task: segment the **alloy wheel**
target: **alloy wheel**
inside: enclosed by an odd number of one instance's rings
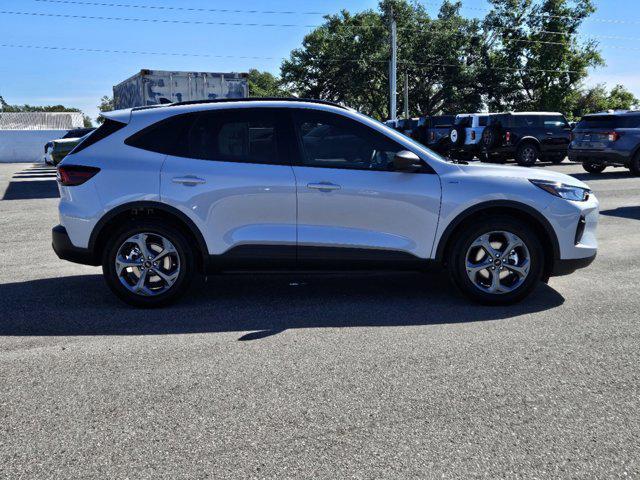
[[[163,236],[152,233],[139,233],[128,238],[119,248],[115,260],[115,272],[122,285],[134,294],[144,296],[156,296],[166,292],[174,285],[179,276],[181,268],[179,255],[173,243]]]
[[[528,249],[524,242],[515,234],[505,231],[494,231],[482,235],[475,240],[468,249],[466,255],[466,270],[468,277],[476,288],[484,292],[498,295],[512,292],[524,283],[529,274],[531,266],[531,257]]]

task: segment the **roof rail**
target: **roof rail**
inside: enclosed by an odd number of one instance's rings
[[[344,109],[348,108],[333,102],[323,100],[302,98],[288,97],[283,98],[277,97],[260,97],[250,98],[234,98],[212,99],[187,101],[149,106],[136,107],[132,110],[141,110],[149,108],[170,107],[190,105],[225,103],[242,102],[278,101],[289,102],[302,102],[319,104],[332,106]]]

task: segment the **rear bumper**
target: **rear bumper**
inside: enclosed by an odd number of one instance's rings
[[[96,266],[100,265],[100,261],[95,258],[95,256],[91,250],[74,246],[72,243],[64,226],[58,225],[52,229],[52,246],[54,251],[60,259],[69,261],[75,263]]]
[[[610,151],[590,150],[582,150],[570,149],[568,152],[568,157],[570,161],[580,163],[591,163],[596,164],[626,166],[629,164],[631,156],[625,152]]]
[[[553,269],[552,276],[562,276],[571,274],[579,269],[585,268],[589,266],[593,263],[597,256],[597,254],[593,254],[592,256],[584,258],[565,260],[556,260]]]

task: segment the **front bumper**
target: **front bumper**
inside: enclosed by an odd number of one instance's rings
[[[54,251],[60,259],[80,264],[96,266],[100,265],[100,261],[96,257],[91,250],[77,247],[73,245],[64,226],[58,225],[52,229],[52,246]]]

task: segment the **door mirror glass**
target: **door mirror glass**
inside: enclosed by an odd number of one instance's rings
[[[406,150],[402,150],[395,155],[393,162],[394,169],[397,171],[406,172],[413,172],[417,171],[421,169],[423,165],[421,160],[415,153]]]

